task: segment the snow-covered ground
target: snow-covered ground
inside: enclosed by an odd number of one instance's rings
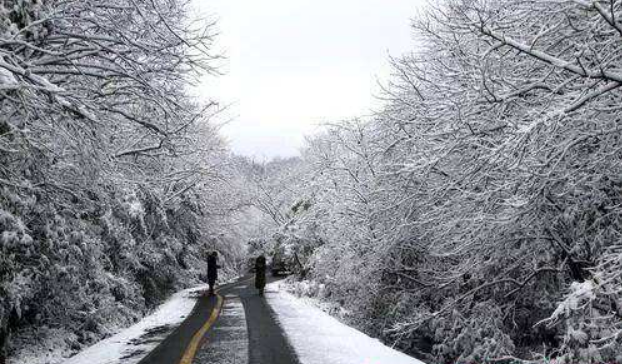
[[[268,302],[277,315],[277,319],[284,330],[302,364],[425,364],[420,361],[384,345],[378,340],[370,337],[361,332],[346,325],[314,306],[286,292],[280,287],[281,283],[277,282],[268,285],[266,295]]]
[[[115,364],[119,363],[128,364],[136,364],[152,350],[190,314],[196,302],[196,298],[200,291],[206,290],[208,286],[200,286],[176,293],[153,313],[127,329],[90,347],[67,360],[64,364]]]
[[[342,323],[306,300],[300,299],[286,292],[278,282],[267,286],[266,298],[302,364],[425,364],[420,361],[388,347],[376,339],[370,337]],[[190,314],[196,302],[196,298],[206,287],[201,286],[182,291],[174,295],[154,312],[136,324],[109,338],[101,341],[64,362],[64,364],[136,364],[150,352]],[[245,325],[244,310],[240,302],[229,297],[228,306],[224,307],[219,323],[213,330],[220,331],[215,340],[210,340],[203,350],[208,357],[219,358],[220,362],[233,363],[242,363],[248,356],[248,346]],[[21,357],[19,363],[43,363],[41,355],[31,358]],[[239,354],[232,356],[232,352]]]

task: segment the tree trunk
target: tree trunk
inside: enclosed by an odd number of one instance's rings
[[[7,333],[5,329],[0,329],[0,364],[6,364],[6,349]]]

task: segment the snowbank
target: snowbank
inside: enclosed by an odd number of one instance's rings
[[[190,314],[196,302],[196,298],[200,291],[207,289],[207,286],[200,286],[176,293],[153,313],[127,329],[107,339],[103,340],[69,359],[63,364],[115,364],[119,363],[128,364],[138,363],[142,359],[152,350]]]
[[[324,312],[320,309],[298,299],[280,288],[280,282],[268,284],[266,297],[268,302],[277,315],[277,319],[284,330],[302,364],[425,364],[420,361],[386,346],[376,339],[370,337],[342,323]]]

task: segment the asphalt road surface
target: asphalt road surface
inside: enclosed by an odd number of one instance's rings
[[[288,343],[282,330],[276,322],[274,313],[266,302],[264,297],[260,296],[254,286],[253,276],[247,276],[234,283],[219,287],[216,296],[200,295],[193,311],[188,318],[148,355],[138,364],[299,364],[297,357]]]

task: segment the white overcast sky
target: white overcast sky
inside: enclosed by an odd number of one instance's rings
[[[410,24],[424,0],[193,0],[201,13],[217,20],[218,33],[217,45],[226,57],[222,69],[225,74],[219,77],[205,77],[198,91],[201,98],[212,98],[231,106],[225,115],[232,120],[222,129],[235,152],[260,159],[296,155],[304,140],[304,135],[312,133],[321,124],[366,114],[379,102],[372,96],[378,92],[377,81],[386,80],[389,74],[388,55],[398,56],[414,49]]]

